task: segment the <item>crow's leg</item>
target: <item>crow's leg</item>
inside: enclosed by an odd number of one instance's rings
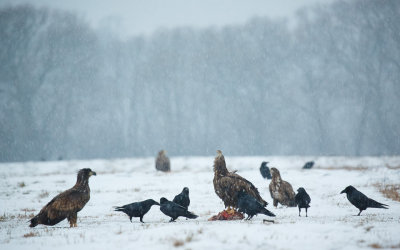
[[[306,210],[306,217],[308,217],[307,213],[307,209],[309,208],[305,208]]]
[[[300,212],[301,214],[301,209],[302,208],[298,207],[299,211],[299,217],[301,217]]]
[[[360,215],[362,211],[360,208],[360,211],[357,216],[361,216]]]
[[[143,220],[143,216],[140,217],[140,222],[143,223],[144,223]]]

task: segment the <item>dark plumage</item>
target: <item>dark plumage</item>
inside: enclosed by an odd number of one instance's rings
[[[268,216],[275,217],[275,215],[264,207],[261,203],[256,200],[253,196],[247,194],[245,191],[242,190],[238,192],[238,202],[237,207],[239,212],[242,212],[247,214],[248,216],[245,220],[250,220],[253,216],[259,214],[259,213],[264,214]]]
[[[298,207],[299,211],[299,215],[300,217],[301,208],[305,208],[306,212],[306,217],[308,216],[307,214],[307,210],[310,206],[311,199],[309,195],[307,193],[304,188],[301,187],[297,190],[298,192],[295,197],[295,201]]]
[[[303,167],[303,169],[310,169],[314,166],[314,162],[312,161],[308,162],[307,161]]]
[[[58,223],[67,218],[70,224],[70,227],[77,227],[77,214],[86,204],[90,198],[90,189],[88,183],[89,177],[97,174],[88,168],[79,170],[77,177],[77,182],[72,188],[65,191],[61,193],[56,196],[45,206],[41,210],[38,215],[37,215],[30,220],[30,227],[34,227],[39,224],[50,225],[54,225]]]
[[[171,170],[170,165],[170,161],[168,157],[166,156],[166,152],[165,150],[161,150],[158,154],[158,155],[156,159],[155,166],[156,164],[156,170],[165,172],[169,172]]]
[[[294,207],[296,206],[295,199],[295,194],[291,185],[291,184],[285,181],[281,178],[279,170],[275,168],[271,168],[272,179],[270,183],[269,188],[270,193],[273,200],[273,204],[276,208],[279,202],[283,205],[290,207]]]
[[[359,209],[358,217],[360,215],[362,211],[367,209],[368,208],[379,208],[388,209],[385,204],[380,203],[374,200],[369,198],[365,195],[352,186],[351,185],[347,187],[340,193],[346,193],[347,197],[347,198],[350,202],[352,204]]]
[[[262,162],[261,166],[260,167],[260,172],[263,178],[270,179],[272,178],[271,175],[269,167],[267,166],[268,162],[264,162],[266,161]]]
[[[215,193],[219,196],[224,203],[225,207],[231,207],[235,208],[237,205],[237,194],[240,190],[244,190],[247,193],[252,196],[264,206],[264,207],[268,204],[260,195],[257,188],[249,181],[237,174],[233,172],[229,172],[226,167],[225,159],[221,151],[217,149],[217,155],[214,161],[214,177],[213,181]]]
[[[175,196],[173,200],[173,202],[179,205],[180,205],[185,208],[188,209],[188,208],[190,204],[189,193],[189,189],[186,187],[184,187],[181,193]]]
[[[180,216],[185,217],[190,219],[194,219],[198,217],[198,216],[189,211],[185,208],[173,202],[167,200],[166,198],[162,197],[160,200],[160,209],[163,213],[171,218],[169,222],[173,222],[174,221]]]
[[[119,207],[115,207],[115,211],[119,211],[123,212],[128,215],[131,222],[132,222],[132,217],[138,217],[140,218],[140,222],[144,223],[143,220],[143,216],[150,210],[153,205],[160,205],[159,203],[151,199],[147,199],[147,200],[140,202],[136,202]]]

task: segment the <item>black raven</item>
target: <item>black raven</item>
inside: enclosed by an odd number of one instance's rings
[[[307,210],[310,206],[309,203],[311,202],[311,198],[310,197],[307,193],[304,188],[301,187],[297,190],[298,192],[295,197],[295,201],[298,206],[299,210],[299,215],[300,217],[301,208],[305,208],[306,212],[306,218],[307,216]]]
[[[119,207],[114,207],[115,211],[119,211],[123,212],[128,215],[131,222],[132,222],[132,217],[140,217],[140,222],[144,223],[142,219],[144,215],[148,212],[153,205],[160,205],[159,203],[151,199],[150,199],[140,202],[136,202]]]
[[[184,208],[188,209],[190,203],[189,194],[189,189],[186,187],[184,187],[181,193],[175,196],[173,200],[173,202],[184,207]]]
[[[359,217],[362,211],[367,209],[368,208],[381,208],[388,209],[385,204],[380,203],[374,200],[369,198],[365,195],[352,186],[351,185],[347,187],[340,193],[346,193],[348,200],[356,207],[361,211],[358,214]]]
[[[237,207],[239,212],[242,212],[247,214],[248,216],[245,220],[250,220],[253,216],[258,214],[261,213],[266,215],[269,216],[275,217],[275,215],[264,207],[263,205],[252,196],[248,194],[243,190],[242,190],[238,192],[238,198]]]
[[[307,161],[303,167],[303,169],[311,169],[314,165],[314,161],[309,161],[308,163]]]
[[[264,162],[266,161],[262,162],[261,166],[260,167],[260,172],[263,178],[271,179],[272,178],[271,175],[269,167],[267,166],[268,162]]]
[[[169,222],[173,222],[174,221],[180,216],[182,216],[190,219],[194,219],[198,217],[198,216],[190,212],[185,208],[180,205],[173,202],[167,200],[166,198],[162,197],[160,200],[160,209],[163,213],[171,218]]]

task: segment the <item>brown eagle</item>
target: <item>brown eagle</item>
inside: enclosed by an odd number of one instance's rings
[[[169,172],[170,170],[170,161],[168,157],[166,156],[166,152],[165,150],[161,150],[158,154],[155,165],[156,165],[156,170],[165,172]]]
[[[279,170],[275,168],[271,168],[270,170],[272,177],[272,179],[270,183],[269,188],[270,193],[273,200],[273,204],[276,208],[279,202],[283,205],[291,207],[295,207],[296,206],[295,197],[295,193],[292,188],[291,184],[285,181],[281,178]]]
[[[258,201],[265,207],[268,203],[261,197],[256,187],[249,181],[234,172],[229,172],[226,167],[225,159],[221,151],[217,149],[217,155],[214,161],[214,177],[213,181],[215,193],[221,198],[226,208],[227,206],[230,211],[230,207],[237,208],[238,192],[243,190],[248,194],[252,196]]]
[[[37,215],[30,220],[30,227],[34,227],[39,224],[50,225],[54,225],[58,223],[67,218],[70,224],[70,227],[77,227],[77,213],[82,210],[85,205],[90,199],[90,189],[88,183],[89,177],[97,174],[87,167],[83,169],[79,170],[77,177],[77,182],[72,188],[65,191],[61,193],[56,196],[45,206],[41,210],[38,215]]]

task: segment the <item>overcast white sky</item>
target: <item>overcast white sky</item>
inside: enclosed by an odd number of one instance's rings
[[[39,6],[45,6],[54,8],[78,11],[81,15],[86,17],[94,27],[105,27],[112,28],[126,36],[140,34],[148,34],[159,28],[164,27],[170,28],[184,26],[203,27],[242,23],[254,16],[267,16],[272,18],[285,17],[292,17],[295,12],[298,8],[316,3],[327,3],[333,0],[224,0],[62,0],[36,0],[32,1],[24,0],[0,0],[0,6],[11,4],[29,3]]]

